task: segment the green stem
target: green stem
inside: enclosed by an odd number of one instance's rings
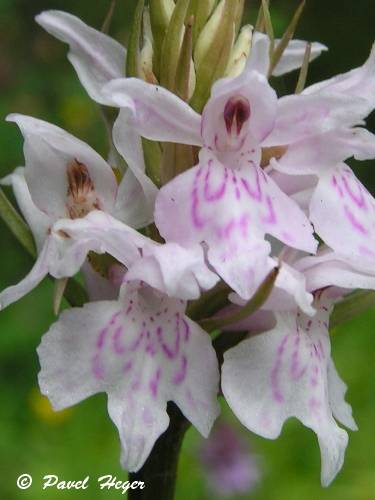
[[[142,481],[145,485],[145,489],[130,489],[128,492],[128,500],[154,500],[158,498],[162,500],[173,500],[175,491],[178,461],[181,447],[185,433],[190,424],[174,403],[168,403],[168,413],[170,417],[170,425],[164,434],[162,434],[156,442],[152,451],[144,465],[138,472],[129,474],[129,481]]]

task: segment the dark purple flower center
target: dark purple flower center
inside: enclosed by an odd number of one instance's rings
[[[227,131],[229,135],[235,134],[239,137],[244,124],[249,120],[251,113],[250,105],[247,99],[242,96],[236,96],[229,99],[225,106],[224,111],[224,119],[226,126]]]

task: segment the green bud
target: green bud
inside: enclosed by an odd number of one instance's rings
[[[217,0],[208,0],[204,1],[200,0],[191,0],[189,9],[188,14],[189,18],[192,14],[194,16],[193,37],[193,45],[195,45],[200,34],[212,12],[217,3]]]
[[[157,77],[159,75],[159,71],[161,58],[162,48],[166,32],[168,27],[175,7],[175,2],[172,0],[150,0],[149,3],[151,24],[154,42],[154,71]]]
[[[162,53],[160,69],[160,78],[159,78],[161,85],[172,91],[175,91],[176,77],[177,70],[185,28],[185,21],[190,0],[178,0],[169,23],[165,36],[162,49]]]
[[[233,48],[238,10],[242,4],[242,0],[221,0],[200,34],[195,47],[194,54],[194,62],[196,67],[197,81],[195,91],[190,103],[195,110],[201,112],[209,97],[212,85],[218,79],[223,77],[228,66]]]
[[[136,9],[129,39],[126,63],[126,75],[129,77],[140,77],[141,73],[140,66],[140,43],[142,28],[142,23],[144,7],[144,0],[139,0]]]
[[[225,74],[225,76],[235,77],[242,73],[244,69],[251,50],[252,38],[253,27],[251,25],[247,25],[242,28],[232,51],[228,65]]]
[[[175,91],[183,100],[187,101],[192,97],[196,81],[195,74],[195,70],[192,58],[192,36],[194,17],[191,15],[185,27],[185,31],[180,53],[180,55],[176,77]]]
[[[145,7],[143,15],[143,45],[140,54],[139,58],[140,66],[140,75],[142,79],[150,83],[156,84],[158,83],[153,71],[153,56],[154,52],[153,43],[153,37],[151,27],[149,8]]]

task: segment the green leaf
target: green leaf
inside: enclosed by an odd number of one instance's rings
[[[243,321],[260,308],[266,301],[269,297],[272,291],[280,269],[281,268],[277,267],[272,269],[251,299],[239,310],[234,313],[225,316],[201,320],[199,323],[205,330],[209,332],[216,329],[221,329],[226,326]]]
[[[340,302],[336,304],[330,319],[330,328],[334,328],[354,318],[369,309],[375,308],[375,291],[358,290],[349,295]]]
[[[27,251],[31,256],[35,258],[37,254],[34,239],[32,234],[29,228],[23,219],[7,198],[3,190],[0,187],[0,215],[3,220],[16,238]]]

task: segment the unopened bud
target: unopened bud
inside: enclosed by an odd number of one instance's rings
[[[238,19],[238,12],[243,5],[242,0],[221,0],[203,29],[197,41],[194,52],[194,60],[197,76],[196,88],[191,103],[192,107],[200,112],[203,108],[209,97],[212,85],[218,79],[224,76],[229,63],[234,43],[236,27],[236,23]]]
[[[157,76],[159,71],[161,54],[163,44],[166,32],[170,22],[175,6],[175,2],[172,0],[150,0],[149,3],[151,24],[154,42],[154,71]]]
[[[217,36],[219,30],[220,31],[223,18],[224,9],[226,4],[225,0],[221,0],[219,4],[210,18],[207,23],[202,30],[196,44],[194,52],[194,60],[197,68],[209,51],[212,44]]]
[[[143,15],[143,46],[140,52],[139,60],[140,74],[141,78],[150,83],[156,84],[157,82],[156,78],[153,72],[153,37],[151,27],[149,10],[146,8]]]
[[[251,25],[247,25],[242,28],[232,51],[230,58],[230,60],[225,73],[225,76],[235,77],[242,73],[246,65],[246,62],[249,56],[251,48],[253,27]]]

